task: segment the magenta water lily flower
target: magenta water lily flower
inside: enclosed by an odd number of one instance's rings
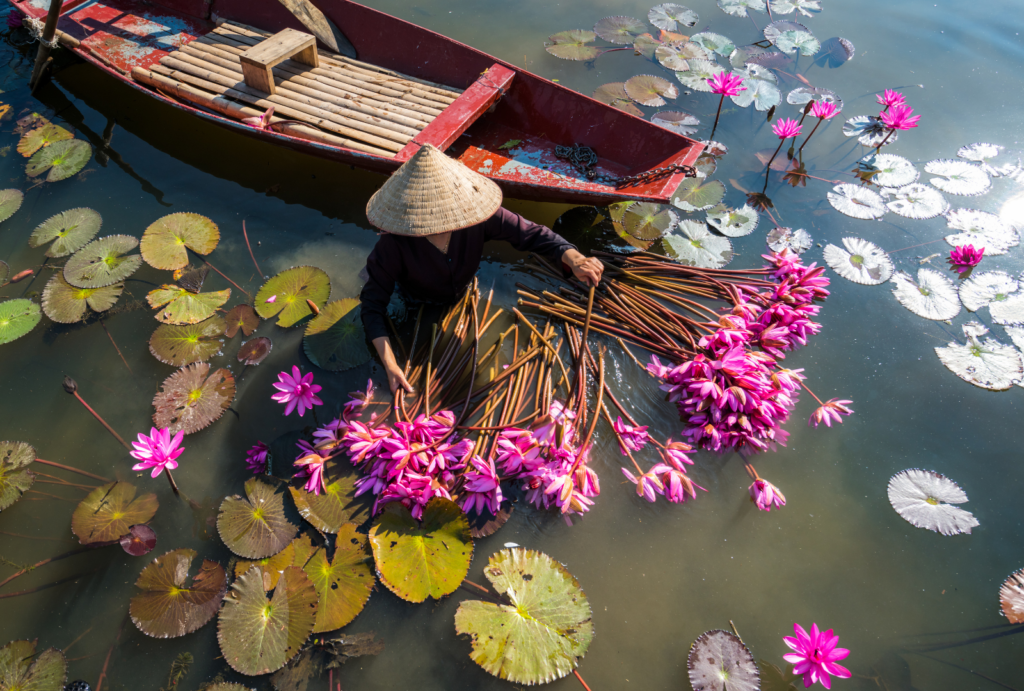
[[[749,487],[749,492],[751,497],[759,509],[769,512],[773,506],[780,507],[785,505],[786,501],[784,496],[779,489],[769,482],[761,478],[757,478]]]
[[[654,469],[643,474],[638,477],[633,475],[628,469],[622,468],[623,474],[632,482],[637,486],[637,495],[652,503],[655,502],[658,494],[664,494],[664,485],[654,472]]]
[[[905,105],[905,97],[900,93],[893,90],[886,89],[883,94],[876,95],[876,101],[887,108],[895,106]]]
[[[639,451],[647,444],[649,436],[647,431],[649,426],[642,426],[636,427],[626,424],[617,416],[616,420],[613,427],[619,441],[621,449],[623,455],[627,455],[626,449],[633,451]]]
[[[269,456],[269,447],[261,441],[256,441],[258,442],[247,451],[245,460],[248,470],[255,474],[269,472],[268,464]]]
[[[271,399],[286,405],[284,415],[290,415],[297,407],[299,416],[303,417],[306,409],[312,410],[314,405],[322,405],[323,401],[315,395],[322,387],[312,383],[314,374],[310,373],[303,376],[301,371],[297,366],[293,366],[292,373],[282,372],[278,376],[278,383],[273,384],[274,388],[278,389],[279,393],[272,395]]]
[[[814,411],[807,424],[813,424],[816,428],[820,423],[824,423],[828,427],[830,427],[832,420],[840,424],[844,415],[848,416],[855,412],[847,406],[853,402],[849,400],[830,399]]]
[[[947,261],[951,265],[952,269],[961,274],[968,271],[978,264],[983,258],[985,247],[975,249],[972,245],[956,246],[951,252]]]
[[[803,675],[804,687],[807,688],[818,681],[827,689],[831,689],[831,675],[840,678],[851,678],[849,670],[835,663],[849,656],[849,650],[836,647],[839,637],[834,635],[832,628],[822,633],[814,623],[810,633],[794,622],[795,637],[783,637],[784,643],[795,652],[784,655],[783,659],[794,665],[794,674]]]
[[[138,441],[132,443],[133,449],[129,455],[139,461],[131,470],[140,471],[152,468],[151,478],[157,478],[165,469],[170,470],[177,469],[176,459],[180,456],[184,449],[180,447],[185,433],[181,430],[172,438],[168,429],[151,428],[150,435],[138,434]]]
[[[839,110],[833,102],[821,100],[814,103],[811,109],[811,115],[820,119],[830,119],[839,113]]]
[[[784,118],[777,121],[772,127],[772,131],[781,139],[793,138],[799,135],[801,131],[801,126],[796,119],[786,119]]]
[[[908,130],[917,127],[921,116],[912,116],[913,109],[905,105],[896,105],[888,110],[880,112],[879,118],[885,126],[893,130]]]
[[[743,84],[743,78],[735,74],[727,72],[721,72],[708,79],[706,83],[711,87],[712,93],[730,97],[735,96],[747,89]]]
[[[293,464],[301,469],[305,474],[307,479],[304,488],[307,493],[312,493],[318,495],[326,491],[326,483],[324,475],[325,465],[329,457],[313,450],[312,452],[297,459]]]

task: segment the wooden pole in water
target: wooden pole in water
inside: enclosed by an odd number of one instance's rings
[[[50,60],[50,53],[54,44],[54,38],[63,0],[51,0],[47,16],[39,42],[39,46],[30,82],[30,91],[34,93]]]

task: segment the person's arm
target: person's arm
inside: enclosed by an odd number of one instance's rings
[[[374,339],[372,342],[383,364],[388,377],[389,388],[393,394],[397,392],[400,387],[409,393],[413,393],[413,388],[407,380],[401,367],[397,362],[390,344],[390,340],[388,336],[381,336]]]
[[[396,283],[397,276],[400,270],[398,248],[394,246],[394,240],[384,234],[379,240],[367,260],[366,268],[368,279],[360,294],[361,308],[361,317],[365,331],[376,349],[387,374],[389,386],[393,394],[400,387],[411,393],[413,389],[406,379],[402,369],[397,362],[388,337],[386,318],[388,305]]]
[[[560,262],[566,265],[580,282],[595,286],[600,282],[604,265],[596,258],[586,257],[562,237],[544,226],[532,222],[503,208],[499,208],[495,215],[488,220],[486,239],[506,240],[520,251],[536,252],[556,264]]]

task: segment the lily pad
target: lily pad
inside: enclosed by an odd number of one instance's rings
[[[689,69],[689,60],[695,59],[710,60],[708,52],[698,44],[688,41],[681,43],[677,42],[662,44],[655,50],[655,58],[663,67],[675,71],[684,71]]]
[[[764,112],[778,105],[781,101],[781,92],[776,84],[778,78],[771,71],[758,65],[750,65],[745,68],[735,70],[734,74],[743,78],[743,85],[747,88],[735,96],[730,97],[733,103],[740,107],[747,107],[753,104],[757,111]]]
[[[749,205],[745,204],[742,208],[736,209],[723,205],[719,205],[707,212],[707,224],[723,235],[730,237],[742,237],[750,234],[756,229],[759,219],[758,212]]]
[[[748,17],[748,11],[766,12],[766,4],[765,0],[718,0],[718,5],[725,13],[739,17]]]
[[[989,309],[993,322],[1006,326],[1017,326],[1024,325],[1024,293],[1015,293],[1004,300],[998,301],[994,301],[989,304]]]
[[[989,271],[972,275],[960,284],[959,297],[965,307],[972,312],[979,310],[996,302],[1003,302],[1019,289],[1018,281],[1007,273],[1000,271]]]
[[[224,333],[224,320],[217,315],[197,324],[183,326],[159,325],[149,340],[149,348],[154,357],[166,364],[178,367],[208,360],[219,352],[223,346],[223,342],[220,338]]]
[[[306,302],[307,298],[322,309],[330,297],[331,289],[330,280],[326,272],[318,268],[309,266],[301,266],[288,269],[271,278],[261,288],[255,297],[255,309],[260,318],[267,319],[278,315],[277,325],[286,328],[292,326],[313,313]]]
[[[49,648],[36,655],[36,641],[15,640],[0,649],[0,688],[4,691],[63,691],[67,675],[67,663],[63,653],[53,648]]]
[[[223,305],[230,299],[231,289],[206,293],[193,293],[175,284],[167,284],[147,293],[147,300],[151,307],[159,310],[155,316],[157,320],[165,324],[180,325],[194,324],[207,320],[216,313],[217,309]]]
[[[576,29],[557,33],[549,37],[548,42],[545,42],[545,50],[556,57],[563,59],[578,61],[584,61],[593,60],[602,54],[602,49],[595,46],[585,45],[596,40],[597,36],[594,32]]]
[[[776,21],[766,26],[763,31],[765,38],[785,54],[794,54],[798,50],[802,56],[809,56],[816,54],[822,46],[806,26],[796,22],[786,21]]]
[[[652,123],[683,136],[687,136],[695,134],[700,122],[697,117],[685,112],[679,111],[660,111],[652,116],[651,121]]]
[[[758,691],[760,687],[760,675],[753,656],[738,636],[723,630],[711,630],[703,633],[695,641],[690,650],[687,664],[690,682],[695,691]]]
[[[157,540],[155,531],[146,524],[137,524],[129,527],[129,532],[122,536],[119,541],[120,545],[125,552],[132,556],[143,556],[153,550],[156,546]]]
[[[163,216],[148,227],[142,237],[140,250],[145,261],[155,268],[165,270],[180,269],[188,264],[187,248],[201,255],[206,255],[213,251],[219,242],[220,234],[217,225],[207,217],[195,213],[181,212]]]
[[[124,288],[124,282],[101,288],[77,288],[67,283],[62,273],[58,272],[53,275],[45,287],[42,296],[42,308],[47,317],[58,323],[75,323],[85,319],[87,307],[96,312],[104,312],[115,305]]]
[[[622,221],[627,233],[640,240],[649,241],[658,239],[671,230],[676,224],[675,215],[667,208],[661,205],[645,202],[636,202],[627,207]]]
[[[642,117],[643,113],[634,105],[625,91],[623,82],[615,82],[602,85],[595,90],[591,97],[596,100],[638,117]]]
[[[770,0],[770,6],[773,14],[786,15],[798,10],[800,14],[809,17],[816,13],[820,13],[821,8],[818,0]]]
[[[915,183],[894,190],[892,200],[886,203],[887,208],[901,216],[913,219],[926,219],[935,217],[945,212],[950,207],[943,196],[936,190],[920,183]]]
[[[284,485],[272,484],[257,477],[252,477],[245,484],[246,499],[237,495],[224,498],[217,521],[218,530],[222,540],[231,551],[240,556],[250,559],[260,559],[274,555],[287,547],[298,531],[298,526],[292,523],[285,514],[284,495]]]
[[[261,571],[255,567],[235,581],[220,613],[218,624],[218,637],[223,658],[237,672],[252,676],[267,674],[281,668],[296,655],[312,631],[316,614],[318,598],[314,585],[299,566],[292,566],[284,569],[270,599],[264,591]]]
[[[173,274],[176,283],[183,288],[192,293],[199,293],[201,290],[210,271],[209,265],[201,268],[194,269],[187,265],[185,267],[175,270]]]
[[[301,516],[321,533],[337,533],[346,523],[362,524],[370,517],[369,504],[365,499],[356,499],[355,494],[355,483],[360,474],[346,462],[329,461],[326,466],[324,491],[319,495],[306,492],[302,487],[289,486],[290,493]]]
[[[57,142],[72,139],[74,135],[67,129],[51,123],[47,123],[39,127],[25,133],[18,142],[17,149],[18,153],[25,157],[30,157],[41,149]]]
[[[698,158],[694,165],[698,178],[707,178],[713,174],[717,168],[717,158],[713,155],[705,151]]]
[[[35,248],[52,241],[54,243],[47,249],[46,256],[55,258],[69,255],[78,251],[95,238],[102,224],[102,218],[98,212],[87,208],[75,208],[52,216],[37,227],[29,238],[29,246]]]
[[[72,139],[58,142],[40,150],[29,159],[26,168],[26,174],[30,177],[36,177],[48,171],[46,182],[55,182],[68,178],[78,173],[88,162],[92,155],[92,148],[87,142]]]
[[[981,340],[981,336],[987,333],[988,329],[977,322],[968,322],[963,328],[967,341],[964,345],[954,342],[949,343],[946,347],[936,347],[935,351],[942,363],[955,374],[965,381],[980,387],[992,390],[1007,390],[1024,378],[1024,364],[1020,351],[991,338]]]
[[[824,258],[827,264],[841,276],[851,281],[865,285],[878,285],[890,280],[894,270],[893,264],[887,254],[876,245],[860,238],[843,238],[844,250],[832,244],[827,245],[824,250]]]
[[[636,37],[633,43],[634,53],[653,61],[655,58],[655,53],[658,47],[662,46],[662,42],[656,39],[647,32]]]
[[[946,242],[953,246],[972,245],[976,248],[984,247],[986,255],[999,255],[1006,254],[1008,250],[1019,245],[1020,239],[1018,232],[995,214],[971,209],[960,208],[950,211],[946,214],[948,228],[961,232],[945,236]]]
[[[396,502],[387,504],[372,526],[369,535],[378,572],[384,585],[401,598],[410,602],[423,602],[428,596],[438,599],[454,592],[466,576],[472,559],[473,545],[466,516],[454,501],[436,497],[427,504],[421,523],[414,519],[408,509]]]
[[[633,43],[635,37],[647,32],[647,26],[641,21],[632,17],[622,16],[610,16],[598,21],[593,28],[594,32],[603,39],[614,44],[624,45]]]
[[[269,591],[275,588],[284,569],[290,566],[303,566],[315,549],[309,541],[308,537],[301,535],[290,542],[281,552],[256,561],[238,560],[235,565],[234,572],[236,577],[244,575],[254,566],[260,568],[262,574],[264,591]],[[302,546],[309,543],[308,555],[307,550],[303,550],[302,560],[296,560],[296,543]]]
[[[804,229],[793,229],[789,227],[776,227],[767,234],[767,243],[770,249],[776,252],[780,252],[784,249],[788,249],[793,252],[799,254],[811,248],[813,242],[809,233]]]
[[[366,536],[357,532],[354,524],[349,523],[341,527],[337,535],[333,560],[329,560],[324,549],[318,550],[302,568],[313,583],[320,598],[313,633],[322,633],[336,630],[350,623],[364,608],[374,587],[375,579],[369,563],[370,557]]]
[[[856,50],[854,44],[846,38],[838,37],[832,37],[822,42],[822,47],[815,59],[815,63],[819,65],[823,65],[833,69],[841,66],[854,58]]]
[[[888,485],[888,496],[891,504],[898,514],[914,526],[934,531],[948,536],[963,533],[969,534],[979,523],[971,513],[954,505],[968,502],[968,496],[954,481],[934,471],[913,468],[901,471],[891,478]]]
[[[237,356],[238,361],[243,363],[248,366],[255,366],[260,364],[270,353],[272,349],[272,342],[270,338],[266,337],[257,337],[241,344]]]
[[[675,32],[678,27],[692,27],[699,21],[698,13],[684,6],[671,3],[665,3],[653,7],[648,14],[648,19],[652,25],[665,31]]]
[[[886,206],[881,196],[872,190],[853,184],[846,183],[835,186],[827,195],[827,199],[834,208],[841,213],[854,218],[868,220],[881,218],[886,212]]]
[[[666,79],[651,75],[636,75],[625,82],[624,89],[631,99],[641,105],[652,107],[658,107],[666,104],[666,99],[674,99],[679,95],[678,88]]]
[[[210,365],[201,361],[187,366],[172,374],[163,382],[161,392],[157,393],[153,400],[156,411],[153,416],[154,425],[159,428],[168,428],[173,435],[179,431],[189,434],[202,430],[221,417],[234,398],[235,392],[235,379],[227,369],[219,369],[209,375]]]
[[[895,143],[898,139],[898,133],[885,127],[881,120],[874,116],[859,115],[848,119],[843,126],[843,134],[848,137],[857,137],[860,144],[865,147],[874,148]]]
[[[190,549],[180,549],[171,551],[156,559],[141,572],[136,584],[143,592],[132,598],[129,611],[132,620],[140,631],[153,638],[175,638],[194,632],[210,621],[217,612],[226,592],[226,575],[222,566],[216,562],[204,559],[198,573],[189,582],[189,571],[197,553]]]
[[[136,497],[136,488],[127,482],[113,482],[101,486],[92,491],[76,508],[72,516],[72,531],[83,545],[118,541],[121,537],[129,532],[132,525],[149,522],[155,514],[159,505],[155,494],[149,493]]]
[[[233,338],[240,329],[246,338],[251,336],[258,327],[260,320],[251,306],[243,303],[232,308],[225,317],[225,335],[229,338]]]
[[[957,157],[970,161],[977,162],[979,168],[987,174],[993,177],[999,177],[1003,175],[1003,171],[989,164],[988,160],[996,157],[1003,151],[1004,147],[989,143],[976,143],[959,148],[957,152]]]
[[[20,190],[15,189],[0,190],[0,222],[7,220],[21,207],[24,196]]]
[[[693,178],[685,178],[673,194],[671,198],[672,205],[686,212],[703,211],[710,209],[721,202],[725,194],[725,185],[720,181],[715,180],[709,181]]]
[[[510,600],[510,605],[479,601],[462,601],[455,615],[456,633],[472,636],[471,658],[487,672],[516,684],[547,683],[571,674],[585,654],[594,636],[591,607],[578,582],[561,564],[543,553],[521,548],[501,550],[491,557],[484,573],[497,592]]]
[[[794,105],[805,105],[812,101],[830,103],[834,105],[839,112],[843,109],[844,103],[834,91],[828,89],[817,87],[799,87],[790,91],[787,95],[787,102]]]
[[[360,318],[359,299],[347,298],[329,303],[308,323],[303,340],[303,349],[309,359],[317,366],[330,371],[344,371],[366,363],[373,357],[365,345],[366,339],[365,332]]]
[[[977,166],[965,161],[959,161],[952,159],[939,159],[928,162],[925,166],[925,172],[943,177],[932,178],[929,182],[938,189],[950,194],[965,196],[976,196],[988,192],[991,188],[991,181],[988,175]]]
[[[711,32],[701,32],[690,37],[690,41],[698,44],[710,53],[715,53],[722,56],[727,57],[734,51],[736,47],[732,41],[723,35]]]
[[[139,245],[137,238],[124,235],[114,235],[94,240],[77,251],[66,263],[63,270],[64,276],[68,283],[76,287],[85,288],[101,288],[121,282],[132,275],[142,265],[142,256],[126,254]]]
[[[1008,619],[1010,624],[1017,624],[1024,623],[1024,568],[1009,576],[1000,589],[1000,603],[1003,615]]]
[[[0,441],[0,511],[6,509],[17,501],[33,485],[36,475],[27,468],[35,459],[35,449],[29,444],[22,442]]]
[[[950,279],[935,269],[923,268],[918,271],[916,282],[908,273],[902,271],[896,272],[892,278],[893,292],[898,301],[910,311],[926,319],[941,321],[952,319],[960,312],[960,301],[956,287]]]
[[[903,157],[892,154],[878,154],[868,158],[865,162],[878,171],[872,176],[872,181],[883,187],[896,188],[907,186],[916,182],[920,174],[911,161]]]
[[[678,231],[661,239],[668,254],[684,265],[705,268],[722,268],[730,262],[733,256],[732,245],[727,238],[712,235],[705,224],[685,218],[678,224]]]
[[[695,91],[710,93],[712,89],[708,83],[709,79],[720,73],[725,72],[725,68],[713,61],[696,59],[688,60],[689,69],[684,71],[677,71],[674,76],[683,85]]]
[[[27,299],[17,298],[0,302],[0,345],[9,343],[29,333],[41,321],[41,311],[39,305]]]

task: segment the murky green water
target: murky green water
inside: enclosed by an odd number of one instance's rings
[[[601,436],[594,463],[603,478],[602,496],[587,518],[571,529],[555,517],[520,509],[496,536],[478,541],[470,577],[480,582],[487,556],[509,541],[544,551],[569,566],[592,602],[597,636],[579,670],[593,689],[688,689],[685,660],[689,645],[703,630],[735,624],[754,654],[779,666],[792,621],[835,628],[856,678],[837,682],[839,689],[909,689],[895,674],[873,682],[880,661],[904,645],[953,638],[921,635],[1000,625],[998,586],[1010,572],[1024,566],[1020,456],[1021,390],[989,393],[958,380],[939,363],[932,348],[958,337],[964,311],[951,326],[922,320],[898,305],[887,286],[868,288],[837,279],[821,316],[824,332],[786,362],[807,369],[809,386],[822,397],[853,398],[856,414],[836,429],[806,427],[814,403],[806,396],[794,414],[790,447],[756,461],[759,472],[784,489],[789,503],[783,510],[759,514],[746,497],[747,478],[737,458],[700,454],[693,477],[710,491],[682,507],[641,502],[619,473],[620,455],[607,435]],[[384,178],[256,143],[164,108],[83,64],[71,64],[33,98],[25,87],[28,63],[8,49],[11,66],[0,97],[16,114],[34,108],[97,138],[115,121],[109,161],[94,160],[73,180],[33,188],[13,147],[0,162],[1,186],[27,189],[24,207],[0,228],[0,256],[16,270],[41,264],[44,250],[28,250],[25,239],[39,222],[64,209],[87,205],[104,215],[103,233],[140,234],[154,219],[176,210],[206,214],[220,226],[223,240],[210,261],[254,294],[259,285],[241,235],[243,219],[265,273],[309,262],[329,271],[336,297],[356,294],[359,270],[375,239],[363,216],[366,200]],[[800,60],[799,69],[813,85],[835,89],[845,101],[843,117],[820,129],[804,153],[811,174],[839,178],[864,151],[840,132],[845,116],[875,113],[874,92],[900,87],[923,120],[889,149],[918,163],[951,156],[964,144],[986,140],[1016,151],[1024,119],[1023,46],[1018,2],[823,2],[824,12],[805,21],[820,39],[841,35],[857,45],[856,59],[834,71]],[[46,320],[32,334],[0,350],[0,438],[29,441],[43,458],[129,479],[131,459],[59,385],[65,373],[78,379],[81,394],[126,437],[149,428],[153,392],[172,370],[150,356],[146,343],[155,323],[143,307],[105,320],[132,371],[122,363],[102,326],[56,327]],[[267,400],[277,371],[294,363],[311,366],[300,353],[301,333],[263,324],[259,333],[274,339],[273,355],[241,378],[233,410],[207,431],[188,437],[177,476],[183,491],[207,508],[196,514],[177,501],[163,482],[140,477],[135,484],[160,494],[157,553],[186,546],[225,564],[229,556],[210,524],[222,497],[241,490],[244,448],[302,427]],[[650,2],[424,1],[417,5],[392,0],[374,5],[582,91],[658,68],[625,51],[601,57],[592,69],[548,56],[541,45],[546,36],[618,13],[645,18]],[[1,601],[0,641],[38,637],[42,646],[70,647],[71,677],[95,681],[123,622],[135,579],[145,562],[112,548],[50,564],[2,589],[7,594],[84,573],[77,581]],[[409,605],[380,587],[349,631],[375,631],[388,647],[382,655],[352,662],[338,674],[343,689],[508,689],[468,660],[469,644],[454,634],[453,615],[463,592],[436,604]],[[941,239],[945,220],[911,221],[890,214],[880,224],[839,216],[825,200],[829,184],[812,180],[803,188],[768,188],[782,223],[809,230],[817,243],[862,236],[890,251]],[[183,688],[192,689],[224,668],[212,623],[193,635],[168,641],[149,639],[128,622],[112,655],[105,689],[157,689],[176,654],[189,650],[197,661]],[[889,507],[885,490],[890,475],[909,466],[933,469],[956,479],[971,497],[967,506],[982,523],[973,534],[948,538],[910,526]],[[905,654],[916,689],[998,689],[969,668],[1014,688],[1024,687],[1024,635],[921,655]],[[11,563],[32,563],[74,548],[68,521],[81,492],[38,483],[30,495],[0,516],[0,555]],[[727,204],[743,202],[736,186],[756,190],[762,168],[753,153],[776,145],[761,112],[727,111],[717,137],[732,149],[714,176],[728,185]],[[663,437],[679,427],[650,378],[618,358],[614,376],[633,406]],[[513,301],[518,254],[496,245],[480,277],[507,305]],[[710,0],[692,0],[700,24],[744,44],[760,38],[750,20],[725,16]],[[949,198],[956,205],[1021,216],[1023,186],[1002,178],[980,199]],[[316,372],[331,405],[379,370],[370,365],[339,375]],[[755,234],[735,241],[737,267],[758,264],[769,222],[765,218]],[[165,274],[144,267],[129,282],[122,304],[138,300]],[[549,225],[568,207],[510,202],[508,207]],[[915,271],[920,257],[949,249],[941,242],[892,254],[899,268]],[[680,107],[711,121],[717,102],[711,95],[682,96]],[[1020,247],[984,265],[1017,274],[1024,266]],[[2,291],[5,297],[41,291],[49,272]],[[0,125],[0,147],[16,145],[11,119]],[[235,341],[212,364],[234,365]],[[220,290],[228,285],[213,274],[206,285]],[[571,677],[552,688],[578,688]],[[16,570],[5,561],[0,579]],[[820,262],[817,245],[806,255]]]

